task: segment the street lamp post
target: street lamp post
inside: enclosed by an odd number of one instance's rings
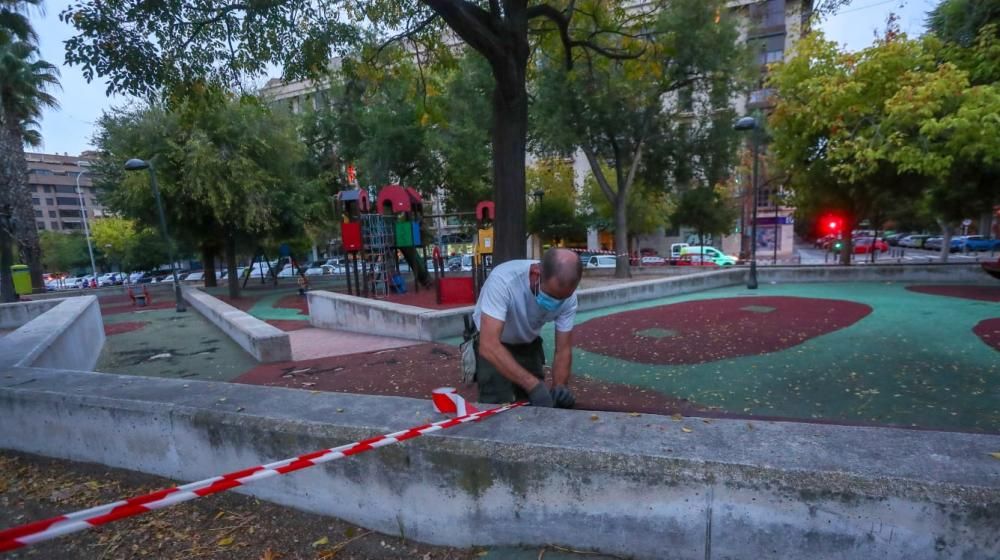
[[[176,312],[182,312],[186,311],[181,295],[181,291],[179,281],[177,275],[171,241],[169,237],[161,198],[156,179],[154,166],[152,160],[144,160],[132,158],[125,163],[125,170],[132,171],[147,169],[149,173],[151,186],[156,200],[161,228],[163,237],[166,244],[172,273],[176,306]]]
[[[759,175],[759,129],[757,121],[754,117],[747,116],[738,120],[733,129],[740,131],[750,131],[753,162],[752,175],[752,202],[751,231],[751,255],[750,272],[747,284],[747,289],[758,289],[756,256],[757,236],[757,218]]]
[[[89,225],[80,183],[80,178],[86,171],[82,170],[77,173],[76,180],[76,190],[79,199],[81,216],[82,217],[89,255],[92,267],[93,282],[97,283],[96,265],[89,230]],[[88,165],[86,162],[78,162],[78,165],[82,167]]]

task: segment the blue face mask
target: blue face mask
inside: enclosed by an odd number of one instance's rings
[[[557,299],[547,294],[540,289],[540,285],[536,290],[536,303],[544,310],[548,312],[552,312],[558,309],[563,302],[563,300]]]

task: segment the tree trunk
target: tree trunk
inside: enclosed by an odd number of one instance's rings
[[[878,238],[879,230],[876,226],[874,233],[872,244],[869,248],[870,258],[868,259],[870,263],[875,264],[877,259],[876,258],[876,247]]]
[[[615,241],[616,265],[615,278],[627,278],[631,277],[630,271],[629,254],[627,212],[627,197],[623,195],[621,188],[615,202]]]
[[[851,259],[853,255],[853,240],[852,233],[855,226],[855,222],[853,218],[845,217],[843,222],[841,236],[842,247],[840,256],[842,265],[849,266],[851,265]]]
[[[236,243],[235,238],[231,233],[226,236],[225,252],[227,269],[227,276],[230,280],[227,282],[229,298],[233,299],[238,298],[240,293],[240,283],[241,279],[237,276],[237,264]]]
[[[12,279],[11,268],[13,261],[12,240],[7,230],[0,226],[0,270],[3,270],[0,274],[0,300],[4,303],[8,303],[17,301],[18,297],[15,291]]]
[[[526,207],[525,162],[528,115],[528,98],[526,88],[526,71],[528,48],[526,38],[521,53],[515,53],[507,60],[492,66],[496,83],[493,96],[493,128],[492,132],[493,156],[494,195],[496,207],[494,264],[526,257]]]
[[[23,144],[23,133],[19,124],[11,124],[2,129],[0,141],[0,190],[3,202],[10,206],[11,216],[17,221],[10,234],[18,244],[20,252],[29,268],[33,290],[45,292],[40,247],[34,212],[31,202],[31,194],[28,188],[28,173]],[[9,266],[4,272],[9,275]]]
[[[947,263],[950,255],[950,242],[952,237],[950,224],[947,223],[943,220],[937,218],[937,222],[942,231],[942,244],[940,250],[940,261],[943,263]]]
[[[215,261],[218,251],[218,247],[213,243],[204,243],[201,248],[203,269],[204,269],[204,287],[217,287],[217,276],[216,272]]]
[[[983,237],[993,238],[993,223],[994,213],[991,211],[987,212],[983,212],[980,216],[978,230],[978,234],[985,236]]]

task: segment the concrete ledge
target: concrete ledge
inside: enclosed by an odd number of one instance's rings
[[[7,330],[16,329],[20,327],[59,304],[59,300],[54,300],[50,299],[43,301],[30,301],[4,304],[0,304],[0,329]]]
[[[1000,469],[988,453],[1000,450],[1000,436],[811,424],[685,419],[679,423],[666,417],[572,411],[522,409],[487,420],[245,487],[241,491],[298,509],[336,516],[368,528],[424,542],[457,546],[553,544],[648,559],[763,558],[883,558],[903,560],[1000,557]],[[0,379],[0,448],[125,468],[185,480],[195,480],[425,422],[434,416],[428,400],[324,393],[219,383],[22,368],[4,371]]]
[[[435,310],[378,300],[319,290],[307,291],[310,322],[313,326],[369,334],[428,341],[460,335],[464,327],[463,316],[472,313],[473,306],[444,310]]]
[[[182,287],[182,296],[189,305],[200,313],[256,359],[263,363],[290,361],[292,357],[290,338],[287,333],[198,289],[190,287]]]
[[[634,281],[622,284],[578,290],[578,310],[583,311],[631,303],[723,287],[745,282],[748,272],[747,268],[724,268],[724,269],[646,280]]]
[[[311,325],[318,327],[427,341],[459,336],[464,328],[462,317],[472,312],[472,306],[440,311],[318,290],[307,292]],[[799,283],[810,282],[882,282],[887,281],[929,283],[991,283],[996,282],[977,264],[933,264],[929,265],[856,265],[848,267],[836,266],[770,266],[758,268],[759,282]],[[630,282],[578,290],[579,310],[584,311],[633,303],[746,283],[749,267],[741,266],[693,273],[662,275],[650,273]]]
[[[0,366],[32,366],[89,370],[95,367],[105,341],[104,327],[97,298],[92,295],[44,302],[30,302],[15,304],[25,306],[23,311],[8,311],[9,316],[25,316],[37,313],[34,318],[0,339]],[[47,310],[40,312],[47,306]]]
[[[758,277],[760,281],[787,283],[828,282],[882,282],[949,283],[996,284],[996,280],[983,270],[980,264],[944,264],[901,265],[866,265],[858,264],[850,266],[770,266],[758,268]]]

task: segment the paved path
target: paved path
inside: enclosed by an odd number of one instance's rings
[[[293,361],[309,360],[318,358],[338,356],[419,345],[419,341],[362,334],[339,330],[315,328],[310,327],[289,333],[292,349]]]

